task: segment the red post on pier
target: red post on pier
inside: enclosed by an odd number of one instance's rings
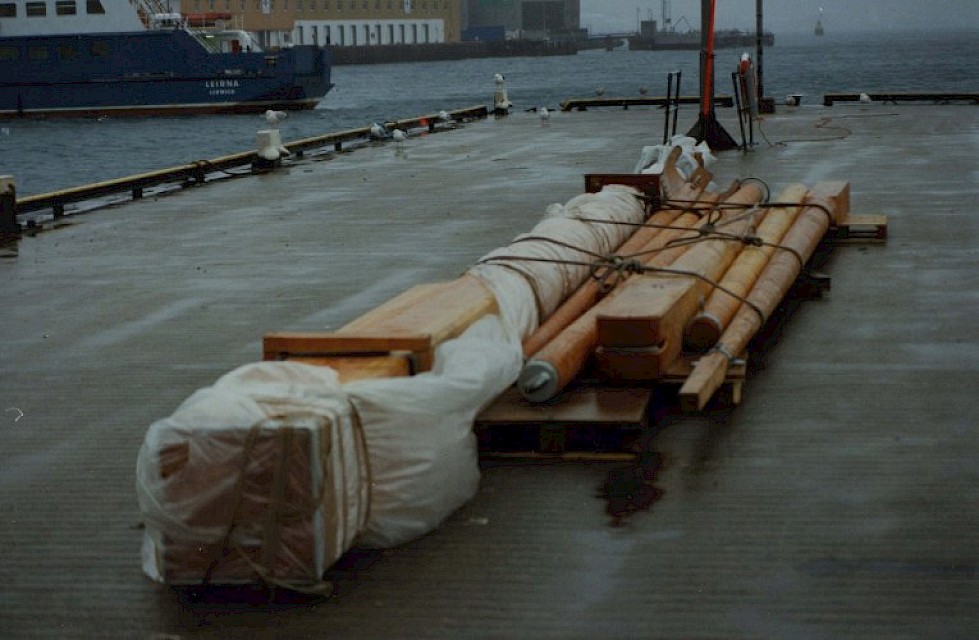
[[[725,150],[734,148],[738,146],[734,140],[716,119],[714,111],[714,51],[715,11],[716,7],[715,0],[702,0],[701,13],[702,30],[701,35],[701,91],[700,100],[701,108],[698,121],[687,134],[699,142],[704,141],[714,150]]]

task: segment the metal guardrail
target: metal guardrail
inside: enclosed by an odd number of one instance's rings
[[[256,158],[258,151],[248,151],[149,172],[67,189],[24,197],[17,200],[14,210],[17,216],[51,209],[56,219],[63,216],[67,205],[88,201],[128,192],[134,200],[142,198],[144,189],[167,184],[203,184],[210,173],[224,171],[252,164]],[[343,143],[370,139],[370,126],[296,140],[283,145],[293,153],[302,156],[306,151],[332,145],[337,152],[342,151]],[[389,129],[399,128],[406,131],[421,128],[434,132],[440,121],[438,113],[382,123]],[[478,105],[447,112],[453,122],[485,118],[489,114],[486,105]]]
[[[691,96],[657,97],[613,97],[579,98],[566,100],[560,103],[561,111],[569,111],[574,110],[583,111],[590,107],[608,107],[615,106],[627,109],[631,106],[662,106],[670,102],[677,104],[699,104],[701,99],[697,96]],[[714,105],[724,107],[734,107],[733,97],[729,95],[720,95],[714,97]]]
[[[931,102],[940,104],[954,102],[970,102],[974,104],[979,104],[979,93],[961,92],[957,93],[935,92],[893,92],[887,93],[880,92],[863,94],[872,101],[885,103],[910,102]],[[831,106],[836,102],[861,102],[861,94],[855,93],[826,93],[823,99],[823,106]]]

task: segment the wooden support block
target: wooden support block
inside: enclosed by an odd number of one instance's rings
[[[699,360],[713,358],[714,354],[702,355],[685,353],[675,360],[661,380],[662,383],[685,385]],[[738,359],[730,363],[720,384],[729,387],[731,392],[731,403],[736,406],[741,404],[742,398],[742,391],[747,372],[747,354],[742,354]],[[702,404],[698,406],[698,399],[694,398],[684,397],[681,389],[680,401],[682,410],[686,412],[693,412],[701,410],[709,398],[704,399]]]
[[[353,354],[384,354],[394,351],[423,352],[433,349],[432,339],[430,335],[420,334],[386,335],[382,336],[307,332],[278,332],[265,335],[263,339],[263,360],[295,359],[306,357],[324,357]]]
[[[292,360],[331,367],[337,371],[342,382],[368,378],[407,376],[431,369],[433,349],[431,337],[426,335],[374,336],[352,335],[333,333],[273,333],[263,337],[263,360]]]
[[[630,347],[604,347],[600,346],[595,349],[594,360],[596,369],[604,379],[615,381],[651,381],[658,380],[670,364],[669,354],[664,355],[664,349],[658,346],[628,348]]]
[[[850,183],[845,181],[827,181],[815,184],[809,191],[809,202],[817,202],[829,206],[832,212],[830,225],[838,225],[850,215]]]
[[[660,193],[660,176],[656,174],[588,174],[584,175],[585,183],[585,190],[589,193],[598,193],[606,186],[612,184],[618,184],[632,187],[640,191],[649,197],[658,198]]]
[[[699,308],[701,301],[699,290],[692,278],[676,277],[643,276],[631,279],[623,284],[597,317],[598,343],[596,358],[600,372],[606,377],[616,380],[652,380],[662,375],[681,351],[684,328]]]

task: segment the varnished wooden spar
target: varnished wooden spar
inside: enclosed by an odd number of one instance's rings
[[[604,294],[601,282],[594,278],[589,278],[556,309],[523,343],[524,356],[533,356],[562,330],[598,301]],[[652,227],[642,227],[620,246],[615,255],[621,257],[639,252],[662,230]],[[661,210],[649,218],[648,223],[654,225],[671,225],[679,215],[679,210]]]
[[[525,365],[517,384],[524,396],[529,400],[536,402],[546,401],[556,396],[584,367],[597,342],[596,318],[604,304],[616,295],[616,290],[582,315],[537,353],[535,357]],[[733,259],[734,253],[728,255],[727,251],[737,251],[739,244],[723,240],[708,240],[695,244],[678,259],[684,270],[698,273],[709,279],[714,279],[720,276]],[[760,188],[754,184],[744,184],[725,201],[734,204],[746,205],[758,202],[763,197]],[[664,233],[656,236],[653,242],[665,247],[669,234]],[[656,263],[663,260],[663,255],[649,254],[656,257],[643,264]],[[725,230],[736,234],[740,225]],[[691,216],[700,219],[692,213],[680,217]]]
[[[739,255],[744,245],[732,238],[753,233],[758,217],[766,212],[743,211],[731,214],[721,221],[718,231],[728,234],[728,239],[708,239],[700,242],[668,265],[670,270],[689,273],[693,277],[651,273],[632,279],[624,285],[614,301],[605,307],[597,317],[599,337],[595,355],[599,370],[604,376],[614,380],[654,380],[662,377],[680,354],[684,329],[713,287],[712,283],[722,277]],[[660,256],[658,260],[665,260],[666,256]]]
[[[681,406],[686,410],[702,410],[723,382],[732,358],[744,352],[750,340],[760,329],[790,288],[802,269],[803,263],[809,259],[830,225],[848,215],[849,203],[849,183],[818,183],[808,193],[805,207],[783,239],[781,245],[792,251],[780,250],[775,253],[753,287],[747,298],[755,308],[742,305],[729,326],[724,332],[714,350],[700,358],[680,391]],[[764,319],[756,312],[755,307],[764,315]]]
[[[595,279],[588,279],[557,308],[523,343],[524,356],[531,357],[567,327],[597,303],[608,291],[603,291],[602,283]],[[667,208],[654,213],[646,223],[650,226],[639,229],[615,252],[615,256],[622,258],[641,258],[650,251],[661,247],[676,235],[676,231],[657,228],[657,226],[691,226],[700,218],[695,214],[688,214],[686,218],[681,217],[682,210],[675,208]],[[676,193],[675,197],[696,201],[704,191],[712,176],[703,165],[702,159],[698,158],[698,166],[690,180],[685,180],[675,166],[683,150],[677,147],[672,150],[664,164],[659,182],[663,193]]]
[[[763,244],[759,246],[753,245],[744,248],[724,275],[717,288],[710,295],[702,311],[694,317],[686,328],[685,343],[690,351],[705,351],[715,344],[741,305],[741,299],[748,294],[760,274],[798,214],[800,207],[777,207],[768,209],[764,219],[757,229],[756,236]],[[785,188],[776,199],[780,203],[802,203],[808,190],[804,185],[796,184]]]
[[[592,305],[571,309],[561,317],[561,326],[555,331],[551,330],[554,325],[545,326],[549,333],[548,341],[534,352],[534,357],[525,365],[517,384],[522,394],[532,401],[542,401],[554,397],[584,366],[597,340],[596,313],[599,300],[608,299],[616,293],[614,289],[606,298],[597,297]],[[689,245],[684,244],[661,252],[669,243],[682,237],[694,238],[699,234],[692,228],[702,219],[703,213],[689,212],[676,218],[669,229],[665,229],[644,245],[639,253],[639,260],[645,265],[653,264],[663,266],[688,249]],[[702,197],[702,201],[712,201],[717,198],[714,194]]]

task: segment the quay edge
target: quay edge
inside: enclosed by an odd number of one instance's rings
[[[302,637],[317,633],[346,637],[969,637],[979,625],[979,563],[973,537],[979,525],[979,448],[974,417],[979,413],[979,328],[974,321],[979,223],[972,206],[979,145],[979,123],[970,105],[860,105],[787,109],[762,121],[764,140],[752,153],[724,152],[712,168],[718,182],[755,175],[776,189],[795,181],[850,180],[853,212],[889,215],[888,244],[837,248],[824,268],[834,281],[830,295],[794,309],[771,346],[754,360],[741,407],[693,416],[666,415],[652,442],[667,464],[656,481],[664,493],[653,506],[613,528],[596,493],[612,463],[486,463],[477,497],[430,535],[393,550],[352,554],[336,573],[336,592],[325,601],[223,602],[214,597],[194,601],[146,580],[139,568],[140,527],[133,480],[136,455],[148,424],[235,366],[260,359],[263,332],[335,328],[414,284],[451,279],[477,258],[532,227],[550,203],[566,201],[583,190],[582,174],[629,172],[642,145],[660,142],[663,115],[655,107],[556,113],[546,128],[533,113],[475,122],[444,135],[412,137],[399,157],[391,145],[366,147],[324,163],[310,159],[266,175],[214,184],[84,215],[51,232],[23,238],[0,262],[8,298],[0,318],[0,549],[0,637]],[[693,110],[681,110],[680,131],[693,124]],[[732,132],[734,114],[719,109],[718,118]]]

